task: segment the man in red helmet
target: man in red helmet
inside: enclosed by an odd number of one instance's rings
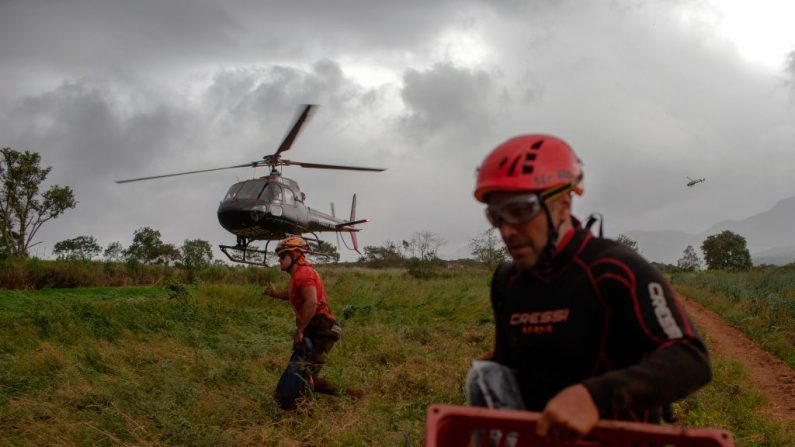
[[[492,280],[491,298],[496,331],[494,351],[474,363],[467,376],[467,392],[470,405],[542,411],[536,433],[558,440],[572,440],[587,433],[600,418],[650,422],[660,421],[662,408],[698,389],[711,379],[710,361],[705,347],[665,278],[631,248],[610,240],[594,237],[572,214],[572,193],[583,194],[583,173],[580,161],[567,143],[550,135],[521,135],[502,143],[488,155],[479,169],[475,197],[487,205],[486,214],[490,223],[499,230],[513,261],[499,266]]]
[[[303,238],[296,236],[291,236],[279,242],[276,250],[281,270],[289,273],[291,277],[288,290],[280,291],[270,281],[265,293],[270,296],[289,301],[295,314],[296,328],[293,339],[293,354],[287,369],[280,380],[275,393],[280,405],[284,408],[293,408],[300,397],[307,395],[309,390],[329,394],[337,394],[336,388],[327,380],[317,376],[325,361],[325,356],[340,338],[341,330],[330,310],[322,281],[305,257],[309,246]]]

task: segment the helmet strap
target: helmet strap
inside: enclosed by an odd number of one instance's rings
[[[292,250],[288,252],[291,260],[291,263],[287,270],[288,272],[292,272],[293,270],[293,268],[298,261],[298,258],[293,256],[293,252]]]
[[[548,241],[540,255],[537,264],[537,270],[545,270],[551,267],[551,263],[554,253],[559,234],[558,228],[554,224],[548,207],[545,201],[541,200],[541,206],[547,218],[548,232]]]

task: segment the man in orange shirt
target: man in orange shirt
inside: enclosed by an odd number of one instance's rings
[[[340,338],[341,330],[329,307],[322,280],[305,256],[308,251],[308,244],[302,237],[290,236],[280,242],[276,249],[281,270],[291,274],[288,290],[278,291],[273,283],[269,283],[265,293],[270,296],[289,301],[295,315],[296,327],[293,339],[293,353],[289,363],[276,389],[275,396],[281,407],[286,409],[293,408],[301,397],[307,395],[309,391],[330,394],[337,394],[336,388],[327,380],[317,376],[324,363],[326,355]]]

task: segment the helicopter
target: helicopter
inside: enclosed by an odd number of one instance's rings
[[[686,186],[691,187],[701,182],[705,182],[705,178],[693,179],[687,176],[688,182],[686,185]]]
[[[283,239],[289,235],[301,235],[310,245],[310,253],[323,255],[323,242],[317,237],[317,232],[336,232],[338,246],[340,233],[348,233],[352,241],[352,248],[342,238],[346,248],[359,252],[356,234],[360,229],[356,225],[366,223],[369,219],[356,220],[356,194],[353,195],[350,220],[343,220],[336,217],[332,202],[330,215],[306,206],[306,194],[301,191],[297,182],[281,175],[280,167],[293,165],[306,168],[382,172],[385,168],[378,168],[299,162],[283,159],[280,155],[291,148],[299,132],[317,106],[313,104],[305,104],[282,142],[274,153],[252,162],[230,166],[120,180],[115,183],[126,183],[221,170],[249,167],[254,168],[265,166],[271,167],[267,176],[240,181],[229,187],[217,210],[217,217],[221,226],[237,237],[235,245],[219,245],[220,250],[233,262],[257,265],[266,265],[268,244],[273,240]],[[251,243],[252,241],[266,241],[264,251]]]

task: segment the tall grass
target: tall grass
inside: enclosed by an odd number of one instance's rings
[[[322,374],[343,388],[359,388],[365,393],[363,398],[317,396],[313,403],[291,413],[280,410],[270,395],[289,357],[294,320],[287,302],[264,297],[261,284],[202,283],[185,288],[175,286],[126,288],[25,291],[0,291],[0,445],[185,445],[198,446],[291,445],[326,446],[421,445],[426,407],[433,402],[463,404],[463,378],[472,358],[491,348],[494,327],[488,301],[489,272],[468,270],[426,280],[416,279],[403,271],[321,268],[333,309],[343,327],[343,338],[331,352]],[[736,402],[721,397],[723,387],[737,385],[714,383],[678,409],[685,423],[714,425],[753,434],[754,428],[744,428],[742,418],[721,416]],[[273,277],[286,286],[286,274]]]
[[[0,289],[31,289],[89,287],[121,287],[140,285],[155,285],[171,280],[186,282],[225,282],[254,284],[263,282],[275,275],[275,269],[250,266],[236,266],[214,265],[196,270],[190,270],[164,265],[146,265],[133,261],[124,263],[91,261],[65,260],[14,259],[0,259]]]
[[[773,269],[761,269],[744,272],[711,271],[703,272],[672,274],[671,280],[679,292],[705,305],[741,330],[751,338],[786,362],[790,367],[795,368],[795,312],[795,267],[789,266]]]
[[[371,272],[322,270],[333,306],[344,327],[344,338],[331,353],[324,374],[342,387],[361,388],[366,396],[359,402],[347,397],[318,396],[311,409],[295,412],[279,411],[270,395],[288,359],[294,321],[287,303],[262,296],[262,288],[251,285],[204,284],[194,287],[189,295],[172,294],[165,288],[88,289],[0,292],[0,436],[0,445],[31,444],[54,445],[275,445],[279,443],[309,445],[416,445],[421,442],[425,408],[432,402],[463,403],[462,380],[470,359],[490,346],[490,316],[484,293],[489,278],[485,272],[419,283],[402,272]]]
[[[783,424],[777,422],[766,415],[759,413],[758,409],[764,404],[764,398],[757,393],[744,368],[738,361],[713,356],[713,382],[684,400],[674,405],[676,415],[683,425],[695,427],[722,427],[731,430],[737,447],[790,447],[795,445],[795,423]]]

